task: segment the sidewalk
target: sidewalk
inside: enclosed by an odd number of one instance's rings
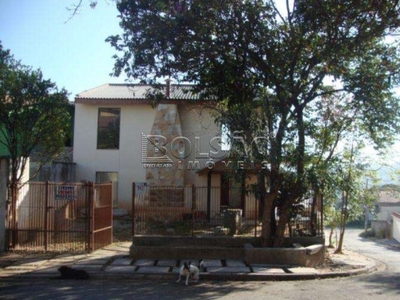
[[[129,257],[130,242],[122,242],[113,244],[90,254],[27,254],[7,253],[0,256],[0,278],[54,278],[59,276],[58,268],[64,264],[74,268],[87,270],[91,278],[100,279],[130,278],[135,279],[165,279],[172,280],[178,278],[179,265],[183,262],[176,260],[153,260],[145,259],[134,261]],[[329,260],[325,266],[318,268],[312,268],[247,264],[243,261],[229,260],[203,260],[207,271],[200,274],[200,279],[211,280],[238,280],[242,281],[291,280],[317,279],[358,275],[372,272],[385,266],[374,260],[350,251],[344,251],[343,255],[331,255]]]

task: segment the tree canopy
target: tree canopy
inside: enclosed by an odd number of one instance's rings
[[[27,161],[32,152],[40,150],[44,162],[51,160],[65,144],[66,139],[70,136],[70,122],[69,103],[65,89],[58,90],[57,85],[49,80],[44,79],[40,70],[33,70],[29,67],[14,59],[9,50],[5,50],[0,42],[0,143],[7,152],[10,159],[10,185],[17,185],[24,174]]]
[[[308,0],[287,1],[281,6],[282,1],[264,0],[242,0],[210,1],[186,0],[122,0],[117,2],[123,34],[111,36],[106,40],[122,55],[115,55],[115,76],[125,72],[127,76],[150,84],[169,77],[179,81],[195,83],[205,96],[210,96],[223,106],[217,119],[226,123],[230,130],[242,130],[250,139],[261,134],[265,137],[263,156],[268,162],[268,167],[260,173],[259,184],[264,204],[263,243],[281,245],[284,228],[290,214],[290,207],[305,195],[310,188],[317,190],[323,186],[322,170],[332,158],[343,134],[357,128],[360,137],[372,140],[378,148],[388,145],[397,132],[399,121],[399,103],[392,88],[399,84],[400,61],[398,36],[400,21],[400,1],[350,0],[330,1]],[[269,221],[278,202],[281,207],[282,214],[277,228],[270,227]]]

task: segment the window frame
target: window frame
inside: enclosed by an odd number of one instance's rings
[[[121,119],[121,108],[117,107],[98,107],[97,130],[97,139],[96,146],[97,150],[119,150],[120,146]],[[107,140],[101,137],[101,134],[107,132],[107,128],[112,135],[112,130],[119,131],[116,134],[117,136],[114,141],[111,140],[107,142]],[[115,118],[113,122],[108,122],[106,127],[105,125],[100,123],[107,123],[100,119],[106,117],[101,114],[106,113],[115,114]],[[114,128],[112,128],[113,124],[114,122]],[[116,130],[116,126],[118,129]]]

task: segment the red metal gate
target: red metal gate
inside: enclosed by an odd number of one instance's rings
[[[90,225],[90,236],[88,245],[89,251],[93,251],[99,249],[108,245],[112,243],[113,237],[113,227],[112,192],[112,183],[103,183],[101,184],[90,184],[90,191],[94,194],[89,197],[90,201],[91,212]]]
[[[7,225],[7,237],[6,250],[52,251],[71,252],[90,252],[112,243],[112,184],[74,183],[30,182],[19,190],[16,212],[8,214]]]

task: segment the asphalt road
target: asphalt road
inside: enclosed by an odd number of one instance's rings
[[[347,278],[301,281],[271,282],[241,282],[203,281],[185,286],[183,282],[179,283],[163,280],[155,280],[151,281],[143,280],[100,280],[78,281],[23,279],[6,279],[0,281],[0,299],[55,299],[59,300],[68,299],[167,299],[247,299],[251,300],[264,299],[333,299],[337,300],[346,299],[400,299],[400,249],[396,247],[391,247],[378,242],[363,239],[358,236],[361,230],[350,229],[345,234],[345,247],[381,261],[389,266],[386,270],[370,274]]]
[[[359,253],[370,257],[383,262],[387,265],[388,269],[388,273],[396,274],[400,277],[400,244],[398,243],[385,240],[374,240],[362,238],[358,235],[364,230],[358,229],[347,229],[345,233],[345,240],[344,244],[347,248]]]

